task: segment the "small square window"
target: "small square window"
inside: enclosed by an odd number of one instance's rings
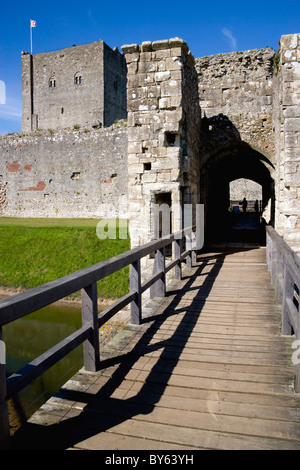
[[[144,171],[148,171],[151,170],[151,163],[145,163],[143,164],[144,170]]]
[[[167,132],[165,133],[165,137],[166,145],[169,146],[174,146],[176,138],[176,134],[175,133]]]

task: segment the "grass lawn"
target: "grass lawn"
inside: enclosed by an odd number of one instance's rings
[[[0,218],[0,286],[13,287],[32,288],[102,261],[130,249],[130,239],[110,239],[100,240],[96,234],[96,226],[100,219],[50,219]],[[128,267],[98,282],[98,296],[102,298],[118,298],[129,291],[129,269]]]

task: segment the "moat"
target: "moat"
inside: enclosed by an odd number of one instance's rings
[[[77,303],[71,304],[64,303],[49,306],[5,326],[4,331],[4,338],[6,346],[7,377],[16,372],[25,365],[79,328],[81,324],[81,308]],[[11,400],[9,409],[13,419],[13,426],[16,430],[20,423],[25,420],[59,389],[82,365],[82,351],[80,346],[37,379]]]

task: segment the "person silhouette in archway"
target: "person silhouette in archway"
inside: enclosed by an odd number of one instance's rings
[[[247,203],[248,205],[246,198],[244,197],[242,204],[243,211],[245,214],[247,207]]]
[[[255,207],[254,205],[255,211],[257,214],[259,211],[259,204],[257,199],[255,202]]]

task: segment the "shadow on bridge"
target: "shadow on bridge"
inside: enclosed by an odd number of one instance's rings
[[[224,252],[220,251],[212,255],[202,255],[195,268],[180,281],[177,289],[169,291],[162,305],[162,312],[143,320],[141,337],[136,343],[127,345],[132,349],[124,353],[120,352],[118,356],[102,361],[102,370],[99,375],[105,370],[106,379],[102,374],[102,379],[107,381],[96,391],[75,391],[63,387],[55,397],[81,404],[58,419],[58,423],[46,425],[28,423],[11,438],[8,449],[31,449],[40,450],[55,449],[59,450],[71,448],[80,442],[97,435],[98,443],[101,449],[101,437],[104,433],[136,416],[151,414],[163,395],[174,370],[185,347],[196,325],[207,298],[223,265],[225,256],[239,250],[227,248]],[[132,385],[128,398],[117,399],[113,396],[135,369],[135,364],[142,358],[146,358],[153,353],[159,353],[152,357],[155,362],[144,378]],[[162,327],[169,329],[168,319],[178,320],[178,315],[180,319],[166,339],[157,339],[157,335]],[[180,305],[183,295],[188,292],[192,292],[192,299],[188,305]],[[195,281],[200,276],[204,279],[200,286],[193,285]],[[240,251],[247,251],[251,248],[240,248]],[[56,412],[63,413],[63,408]],[[119,439],[116,433],[114,439]]]

